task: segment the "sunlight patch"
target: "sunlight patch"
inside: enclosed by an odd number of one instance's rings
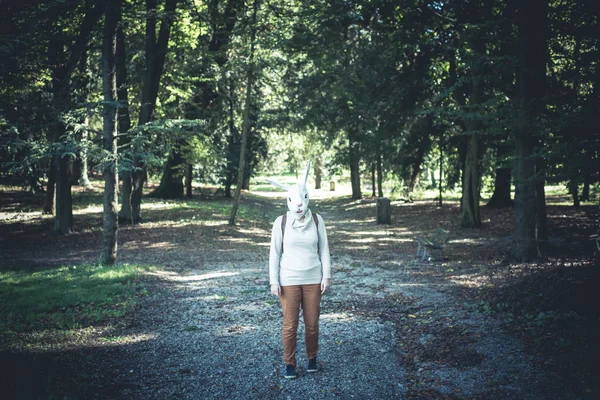
[[[178,203],[172,203],[166,202],[168,203],[160,202],[155,202],[151,203],[144,203],[144,209],[151,210],[158,210],[163,209],[174,208],[172,207]]]
[[[173,279],[182,282],[189,282],[200,281],[217,278],[235,276],[241,274],[238,272],[222,271],[213,272],[199,275],[178,276]]]
[[[473,244],[480,244],[485,242],[489,240],[476,239],[468,238],[463,238],[461,239],[453,239],[452,242],[454,243]]]
[[[81,215],[95,213],[102,213],[103,211],[103,207],[102,205],[98,206],[90,205],[84,208],[74,208],[73,210],[73,214],[76,215]]]
[[[368,238],[352,239],[347,240],[347,242],[358,243],[370,243],[380,240],[378,239],[367,237]]]
[[[253,332],[257,331],[257,327],[253,325],[232,325],[230,326],[224,327],[221,332],[223,335],[242,334]]]
[[[143,342],[155,339],[157,334],[144,333],[146,334],[139,334],[111,336],[106,336],[98,338],[98,341],[101,343],[101,347],[106,347],[116,345],[121,345],[125,344],[129,345]]]
[[[357,318],[353,315],[343,312],[341,313],[331,313],[321,314],[320,318],[321,320],[338,321],[353,321]]]
[[[177,247],[172,243],[170,242],[147,242],[145,243],[144,243],[146,248],[149,249],[168,249],[170,248],[173,249]]]

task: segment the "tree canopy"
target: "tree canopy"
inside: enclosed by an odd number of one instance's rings
[[[461,189],[462,227],[481,227],[479,211],[482,187],[487,184],[494,193],[489,206],[512,207],[511,185],[515,185],[516,226],[515,257],[526,259],[535,257],[546,237],[544,183],[565,185],[576,206],[588,200],[600,180],[600,137],[598,117],[600,111],[598,30],[600,7],[595,0],[554,1],[447,0],[267,1],[218,0],[72,1],[27,2],[8,0],[0,17],[0,150],[2,179],[35,191],[46,191],[45,211],[56,215],[55,233],[69,233],[72,228],[71,185],[87,182],[89,170],[101,171],[106,165],[106,143],[102,151],[103,112],[110,103],[117,109],[117,161],[121,183],[121,224],[142,221],[142,191],[148,178],[161,182],[151,195],[173,199],[192,195],[192,180],[221,186],[228,197],[233,188],[249,188],[250,178],[261,172],[296,170],[300,162],[313,161],[318,177],[349,176],[354,199],[363,196],[363,180],[370,178],[374,195],[383,196],[386,181],[402,194],[437,185],[441,205],[445,190]],[[112,99],[103,90],[103,66],[108,53],[103,50],[103,33],[117,4],[119,8],[116,25],[114,63],[116,94]]]

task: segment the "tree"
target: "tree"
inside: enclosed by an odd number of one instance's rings
[[[469,136],[468,140],[462,181],[461,226],[465,228],[481,228],[481,220],[479,204],[480,200],[481,178],[482,171],[481,160],[484,153],[484,144],[481,137],[483,128],[481,104],[485,101],[486,84],[483,72],[486,43],[483,29],[491,16],[494,2],[490,0],[482,0],[465,5],[467,17],[473,25],[466,29],[465,36],[473,53],[473,57],[470,62],[470,91],[466,108],[467,116],[463,122]]]
[[[198,44],[202,59],[199,67],[194,68],[194,73],[198,75],[198,82],[193,89],[192,99],[186,106],[185,119],[217,119],[223,115],[219,111],[219,89],[215,83],[219,80],[217,75],[222,74],[224,66],[228,62],[230,53],[229,46],[238,18],[238,12],[244,2],[237,0],[228,0],[225,4],[223,12],[219,12],[220,2],[214,0],[207,3],[208,13],[208,26],[210,26],[210,38],[206,44],[200,40]],[[187,176],[187,195],[191,197],[191,165],[181,154],[181,148],[185,147],[185,143],[177,143],[171,150],[165,163],[159,186],[151,195],[155,197],[168,198],[181,198],[184,194],[183,176]]]
[[[512,150],[507,143],[498,143],[496,146],[496,161],[494,191],[487,205],[494,208],[502,208],[511,207],[515,204],[511,198],[512,167],[508,163],[508,157]]]
[[[122,21],[116,26],[117,32],[115,58],[116,84],[117,86],[117,98],[119,105],[117,110],[118,124],[117,131],[121,134],[117,144],[123,149],[131,144],[131,138],[129,133],[132,124],[131,121],[129,97],[129,82],[127,70],[127,56],[125,34]],[[132,192],[135,172],[130,168],[120,172],[119,177],[123,181],[122,190],[122,204],[118,216],[119,222],[126,223],[133,223],[131,204]]]
[[[598,195],[598,208],[597,225],[598,229],[596,235],[596,248],[594,254],[594,267],[597,272],[599,267],[600,269],[600,192]]]
[[[516,259],[526,261],[539,257],[539,250],[536,238],[537,208],[534,151],[535,153],[537,119],[544,107],[543,101],[546,71],[546,54],[547,44],[546,40],[548,0],[533,0],[520,3],[518,19],[520,57],[519,68],[519,90],[521,106],[521,125],[518,130],[516,139],[515,178],[516,191],[515,196],[515,240],[512,252]]]
[[[104,223],[102,247],[99,262],[103,265],[113,265],[117,255],[118,208],[117,161],[117,89],[116,68],[117,30],[120,23],[121,13],[121,0],[105,0],[105,18],[103,40],[103,86],[104,100],[103,123],[103,146],[105,153],[105,161],[103,167],[103,175],[105,183],[104,192],[103,219]]]
[[[244,110],[244,115],[242,131],[242,137],[238,170],[237,184],[232,209],[229,220],[229,225],[234,225],[237,212],[239,205],[241,191],[244,178],[244,168],[246,160],[246,150],[248,134],[250,127],[250,110],[252,106],[252,88],[254,81],[254,58],[256,35],[257,12],[259,7],[259,0],[254,0],[253,6],[251,35],[250,42],[250,52],[248,64],[246,87],[245,91],[246,95]]]
[[[84,52],[93,30],[102,12],[102,3],[98,2],[91,7],[87,7],[75,40],[71,41],[59,24],[55,25],[48,49],[48,60],[52,75],[52,83],[51,90],[54,108],[56,114],[52,128],[52,142],[63,144],[57,147],[57,153],[51,165],[52,170],[49,174],[46,202],[44,207],[46,211],[52,210],[54,187],[53,177],[56,182],[56,211],[54,227],[55,234],[69,234],[73,226],[72,199],[71,190],[74,158],[76,153],[66,140],[67,126],[64,119],[67,112],[72,109],[73,105],[71,86],[71,78]]]
[[[158,13],[158,0],[146,0],[146,13],[145,68],[143,82],[142,96],[137,126],[141,126],[153,120],[160,83],[164,68],[172,25],[175,17],[175,12],[178,0],[165,0],[164,11],[157,38],[156,32]],[[146,166],[140,156],[134,156],[132,170],[123,173],[123,197],[120,213],[120,219],[124,222],[137,223],[141,221],[141,201],[144,183],[147,176]],[[130,197],[124,195],[131,193]]]

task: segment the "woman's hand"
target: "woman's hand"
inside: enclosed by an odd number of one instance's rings
[[[271,293],[276,296],[280,296],[281,294],[281,288],[279,284],[271,284]]]
[[[331,280],[330,278],[326,278],[322,280],[321,285],[321,293],[322,295],[326,293],[329,289],[331,284]]]

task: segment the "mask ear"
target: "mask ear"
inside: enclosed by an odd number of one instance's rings
[[[290,187],[290,186],[285,185],[275,181],[269,179],[265,179],[267,182],[275,186],[283,189],[286,191],[288,191]]]
[[[305,174],[303,183],[305,187],[308,179],[310,168],[310,160],[307,165],[306,171]]]

